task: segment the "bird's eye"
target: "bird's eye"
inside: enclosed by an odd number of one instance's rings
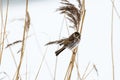
[[[80,35],[77,31],[75,34],[75,37],[80,38]]]
[[[75,36],[79,36],[80,35],[76,33]]]

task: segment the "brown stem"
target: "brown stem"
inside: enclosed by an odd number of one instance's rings
[[[16,78],[15,80],[18,80],[19,78],[19,74],[22,62],[24,54],[25,43],[26,35],[26,29],[27,25],[26,18],[28,11],[28,0],[26,0],[26,10],[25,21],[24,25],[23,36],[22,45],[21,52],[20,61],[17,69]]]

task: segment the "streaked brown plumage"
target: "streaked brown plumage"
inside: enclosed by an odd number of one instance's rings
[[[80,40],[80,36],[81,37],[79,32],[75,32],[72,34],[67,38],[63,39],[50,42],[45,45],[56,44],[54,43],[61,45],[59,46],[63,45],[62,48],[58,49],[60,50],[55,51],[56,56],[58,56],[63,50],[67,48],[71,49],[75,48],[78,44]]]

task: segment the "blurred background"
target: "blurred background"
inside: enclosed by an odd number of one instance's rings
[[[27,79],[30,80],[35,80],[35,78],[40,66],[40,72],[39,72],[37,80],[54,80],[54,76],[56,76],[56,80],[64,80],[64,79],[69,63],[72,54],[71,50],[67,49],[62,52],[57,59],[54,52],[58,49],[58,45],[54,45],[46,46],[45,45],[47,42],[57,40],[60,38],[64,38],[69,36],[73,31],[71,28],[68,34],[68,32],[67,27],[69,23],[67,22],[66,21],[65,17],[55,10],[61,6],[60,1],[61,0],[29,0],[28,9],[30,15],[31,21],[30,27],[27,40],[26,42],[25,53],[20,71],[21,79],[23,80]],[[78,67],[80,74],[80,76],[83,76],[87,67],[88,64],[89,66],[87,72],[85,72],[89,74],[85,80],[114,80],[112,79],[112,75],[111,44],[111,30],[112,21],[113,23],[113,44],[114,58],[115,78],[116,80],[120,80],[120,62],[119,64],[120,56],[120,36],[119,38],[120,30],[120,26],[119,28],[120,22],[120,15],[119,17],[120,10],[119,5],[120,1],[119,0],[115,0],[114,5],[113,12],[114,10],[113,17],[113,21],[112,20],[112,8],[113,4],[111,0],[96,0],[92,1],[90,0],[86,0],[85,3],[86,8],[86,12],[81,39],[79,46],[78,53],[77,52],[78,59],[76,59],[76,61],[78,60]],[[25,0],[10,0],[9,3],[8,14],[8,18],[6,30],[6,34],[7,38],[5,40],[5,47],[10,43],[22,39],[24,23],[25,12],[26,2]],[[3,80],[12,80],[15,74],[20,57],[20,53],[16,53],[20,50],[21,46],[21,43],[19,43],[14,45],[9,48],[4,48],[4,52],[2,57],[2,61],[0,67],[0,79]],[[6,11],[6,5],[7,0],[2,0],[2,5],[1,9],[3,12],[3,23],[4,23]],[[74,66],[72,74],[71,80],[78,80],[77,66]],[[93,70],[92,71],[90,70],[94,67],[92,66],[95,65],[97,69],[97,71]],[[70,1],[76,4],[76,0],[72,0]],[[2,24],[2,19],[0,16],[0,24]],[[56,59],[57,61],[57,69],[55,69],[56,63]],[[27,74],[27,78],[26,79],[26,74]],[[14,59],[13,57],[14,54]],[[16,60],[16,65],[15,63]]]

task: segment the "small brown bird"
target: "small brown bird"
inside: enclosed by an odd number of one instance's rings
[[[55,52],[56,56],[58,56],[64,49],[68,48],[69,49],[73,49],[77,46],[80,41],[80,38],[81,36],[79,32],[75,32],[72,34],[67,38],[63,39],[50,42],[45,45],[56,44],[54,43],[61,45],[59,46],[63,45],[62,48],[61,48]]]

